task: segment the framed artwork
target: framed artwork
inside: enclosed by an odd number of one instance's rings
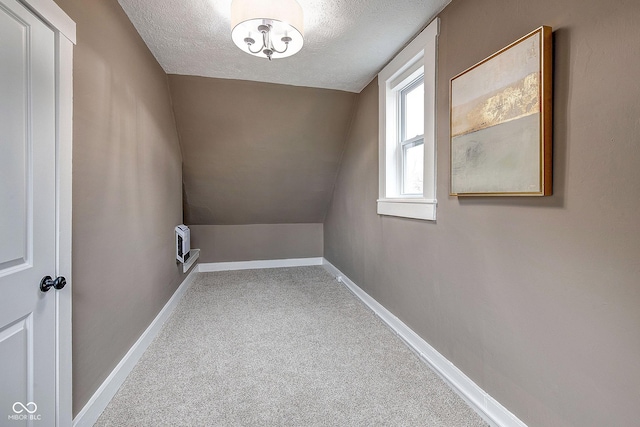
[[[543,196],[552,195],[552,27],[542,26],[477,64],[451,79],[450,86],[450,194],[456,196]]]

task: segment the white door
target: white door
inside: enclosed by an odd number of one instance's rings
[[[0,0],[0,426],[38,425],[43,426],[55,426],[56,354],[56,292],[65,292],[51,288],[47,293],[40,290],[42,277],[54,275],[56,266],[55,97],[55,39],[53,31],[15,0]]]

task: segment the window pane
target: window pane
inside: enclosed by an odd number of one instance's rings
[[[420,83],[420,84],[403,93],[404,98],[404,129],[405,131],[403,140],[408,140],[424,133],[424,83]]]
[[[424,153],[424,145],[421,141],[418,145],[408,145],[403,148],[403,160],[404,165],[403,172],[403,189],[404,194],[423,194],[423,175]]]

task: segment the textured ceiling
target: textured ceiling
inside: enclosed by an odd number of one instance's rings
[[[121,5],[160,64],[168,74],[190,75],[256,81],[360,92],[392,57],[424,27],[451,0],[298,0],[304,12],[305,28],[305,44],[301,52],[291,57],[270,62],[244,53],[233,44],[230,32],[230,0],[118,0]]]

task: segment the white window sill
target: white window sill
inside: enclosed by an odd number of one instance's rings
[[[416,198],[386,198],[386,199],[377,199],[377,214],[382,215],[395,216],[409,218],[434,221],[436,220],[436,209],[437,201],[432,199]]]

